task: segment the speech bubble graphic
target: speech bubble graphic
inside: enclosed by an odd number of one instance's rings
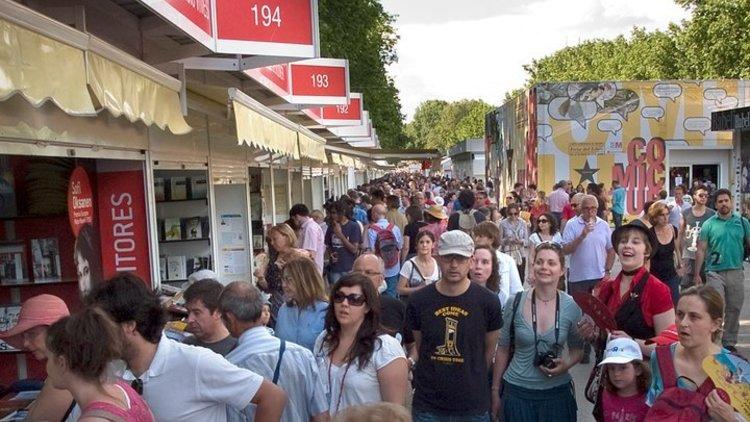
[[[675,102],[677,97],[679,97],[682,93],[682,88],[679,84],[673,83],[659,83],[654,86],[653,91],[654,95],[659,98],[668,98],[674,102]]]
[[[700,133],[705,136],[710,129],[711,123],[710,119],[705,117],[694,117],[692,118],[688,118],[684,120],[683,125],[684,129],[688,131],[695,131]]]
[[[729,109],[738,107],[739,101],[736,97],[729,96],[719,101],[717,101],[716,104],[717,108],[722,109]]]
[[[642,117],[649,119],[653,119],[659,121],[664,115],[664,110],[662,107],[654,106],[646,106],[641,109],[641,113]]]
[[[718,88],[710,88],[705,90],[703,94],[704,98],[708,100],[712,100],[718,103],[722,100],[727,97],[726,89]]]
[[[547,124],[540,124],[538,125],[537,126],[537,136],[538,138],[543,140],[543,141],[547,142],[549,141],[551,136],[552,136],[553,130],[552,126]]]
[[[593,118],[597,112],[597,107],[596,103],[592,101],[586,102],[579,102],[566,98],[555,98],[550,103],[548,107],[549,116],[558,121],[576,121],[582,128],[586,128],[587,121]]]
[[[622,124],[619,120],[613,119],[604,119],[597,122],[597,127],[600,131],[612,133],[616,137],[618,133],[622,128]]]

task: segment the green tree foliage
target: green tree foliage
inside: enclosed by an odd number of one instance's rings
[[[611,40],[591,40],[572,47],[562,49],[549,56],[536,60],[524,67],[528,74],[527,87],[539,82],[552,81],[682,79],[749,78],[750,72],[750,0],[675,0],[692,12],[691,19],[670,26],[666,31],[647,31],[642,28],[634,28],[628,37],[621,36]]]
[[[494,107],[480,100],[470,100],[466,99],[450,103],[438,100],[429,100],[424,102],[416,109],[413,120],[406,127],[405,132],[409,138],[409,146],[421,148],[434,148],[445,150],[465,139],[483,137],[484,131],[484,116]]]
[[[364,96],[364,103],[377,130],[383,148],[399,147],[403,140],[403,118],[398,93],[393,80],[386,72],[386,67],[397,60],[395,47],[398,37],[393,26],[394,17],[386,12],[378,0],[318,0],[321,47],[322,57],[343,58],[349,59],[350,87],[353,92],[362,92]]]

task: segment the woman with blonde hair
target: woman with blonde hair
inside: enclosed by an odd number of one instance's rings
[[[669,222],[670,211],[667,205],[663,202],[654,202],[648,210],[648,214],[649,220],[652,225],[650,229],[657,241],[655,250],[651,259],[650,270],[652,274],[669,287],[671,292],[672,301],[676,306],[679,296],[680,280],[680,276],[682,272],[681,243],[677,228]],[[680,263],[675,267],[675,262]]]
[[[284,267],[282,273],[282,286],[284,293],[285,303],[279,308],[275,330],[276,336],[284,340],[298,344],[312,350],[317,337],[324,330],[325,317],[328,306],[326,289],[325,284],[315,264],[310,258],[300,257],[291,260]]]
[[[258,287],[263,291],[270,294],[271,312],[271,319],[269,323],[270,328],[274,328],[278,311],[283,302],[283,291],[281,279],[282,271],[287,262],[295,258],[310,255],[306,251],[296,248],[297,242],[297,237],[293,229],[287,223],[282,223],[270,228],[267,232],[266,238],[268,245],[270,259],[265,268],[261,268],[255,273]]]

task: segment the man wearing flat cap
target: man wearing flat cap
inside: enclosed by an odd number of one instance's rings
[[[407,309],[407,320],[415,339],[418,357],[414,371],[415,390],[412,408],[414,421],[441,420],[456,417],[475,417],[479,420],[489,419],[490,399],[489,383],[480,381],[487,378],[502,322],[501,309],[498,297],[487,289],[470,281],[468,275],[473,262],[474,243],[471,237],[460,229],[442,233],[438,243],[439,263],[442,275],[440,280],[412,294]]]

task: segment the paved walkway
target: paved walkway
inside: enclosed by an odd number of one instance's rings
[[[593,405],[586,400],[584,394],[584,389],[594,363],[586,365],[579,364],[570,371],[574,379],[576,390],[576,397],[579,409],[578,416],[578,421],[593,421],[592,413]],[[750,264],[745,263],[745,302],[741,314],[739,338],[737,346],[739,353],[746,357],[750,357]]]

